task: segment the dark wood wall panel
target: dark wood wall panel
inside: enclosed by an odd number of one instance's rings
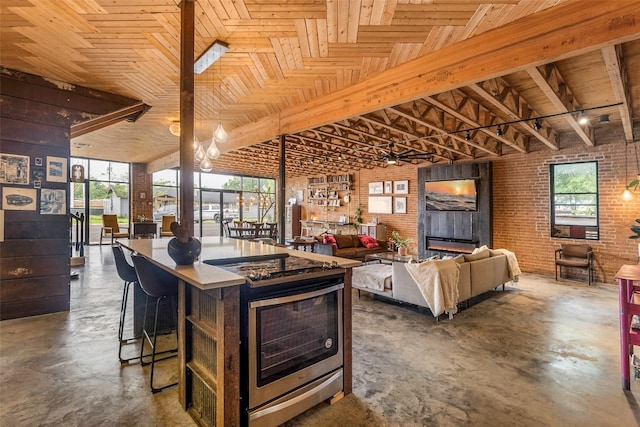
[[[70,261],[69,218],[67,214],[69,195],[68,182],[47,181],[46,176],[47,157],[59,157],[67,160],[67,168],[64,172],[68,177],[68,163],[70,155],[69,129],[71,117],[81,117],[80,112],[74,110],[67,90],[52,83],[20,73],[4,73],[0,78],[0,95],[3,107],[0,113],[0,122],[2,153],[29,156],[29,178],[27,184],[2,184],[3,192],[8,187],[36,190],[35,210],[7,210],[3,199],[4,219],[4,242],[0,243],[0,278],[2,285],[0,296],[0,318],[4,319],[69,310],[70,292]],[[40,213],[40,196],[44,189],[56,189],[65,191],[65,213],[53,215]],[[42,166],[35,166],[36,157],[42,159]],[[40,180],[40,189],[33,183]],[[32,84],[35,80],[41,81],[38,85]],[[35,175],[40,170],[40,176]]]
[[[4,320],[44,314],[65,311],[69,311],[70,307],[70,302],[68,294],[61,296],[50,296],[45,298],[13,301],[0,303],[1,316],[0,320]]]
[[[428,238],[433,238],[464,242],[468,242],[469,246],[491,245],[491,163],[463,163],[452,165],[440,165],[418,169],[418,249],[421,257],[425,257],[438,254],[427,250]],[[455,211],[426,211],[426,195],[424,183],[430,181],[457,180],[459,179],[472,179],[476,180],[477,202],[477,211],[473,212]]]

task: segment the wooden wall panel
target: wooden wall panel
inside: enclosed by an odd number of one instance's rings
[[[492,243],[491,224],[491,163],[460,163],[452,165],[442,165],[423,168],[418,168],[418,249],[420,257],[425,257],[438,254],[427,250],[427,239],[431,237],[473,242],[477,246],[486,245],[490,247]],[[424,183],[428,181],[459,180],[457,179],[476,179],[477,203],[477,211],[473,212],[455,211],[426,211],[426,204]]]

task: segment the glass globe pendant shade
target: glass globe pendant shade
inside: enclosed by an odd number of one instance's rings
[[[200,163],[200,168],[202,172],[210,172],[212,169],[212,165],[208,157],[206,155],[203,160]]]
[[[203,160],[206,156],[206,153],[201,143],[198,143],[198,146],[194,155],[194,159],[199,162]]]
[[[215,141],[216,141],[220,143],[224,143],[227,139],[227,134],[223,127],[221,122],[220,122],[215,130],[214,135]]]
[[[621,196],[620,196],[623,201],[631,201],[634,197],[631,191],[627,189],[625,189]]]
[[[216,145],[215,138],[213,138],[209,147],[206,154],[209,159],[215,159],[219,158],[220,154],[220,152]]]

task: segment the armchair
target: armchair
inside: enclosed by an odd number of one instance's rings
[[[172,232],[170,227],[172,223],[176,221],[176,216],[174,215],[163,215],[162,217],[162,221],[160,233],[160,237],[169,236],[173,236],[173,232]]]
[[[562,267],[584,268],[588,270],[588,283],[590,287],[593,277],[593,254],[591,246],[587,245],[573,244],[562,244],[560,249],[555,250],[555,258],[556,282],[558,279],[558,271],[560,268],[560,276],[562,279]]]
[[[117,219],[117,215],[113,214],[102,214],[103,227],[101,228],[100,243],[101,246],[102,244],[103,237],[111,236],[111,246],[114,242],[114,239],[121,238],[129,238],[131,234],[127,231],[120,231],[120,227]]]

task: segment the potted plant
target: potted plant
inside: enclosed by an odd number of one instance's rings
[[[402,238],[398,231],[393,231],[391,235],[391,239],[390,239],[398,249],[398,254],[401,256],[406,256],[407,254],[407,247],[411,240],[410,238]]]
[[[359,230],[359,226],[363,223],[362,216],[362,208],[361,204],[358,204],[356,208],[353,223],[353,227],[357,230]]]
[[[640,225],[633,225],[629,228],[634,234],[628,237],[631,239],[640,239]],[[638,256],[640,256],[640,242],[638,245]],[[640,224],[640,219],[635,220],[637,224]]]

